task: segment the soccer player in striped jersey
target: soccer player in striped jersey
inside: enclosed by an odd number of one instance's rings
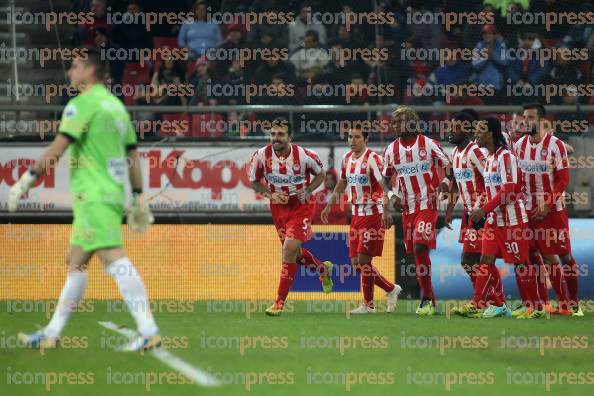
[[[539,104],[528,104],[523,107],[527,127],[524,136],[515,143],[516,150],[521,168],[524,174],[524,192],[526,196],[526,206],[530,219],[530,227],[534,232],[533,243],[531,247],[531,256],[535,256],[538,252],[542,255],[549,278],[559,300],[559,307],[556,313],[583,316],[578,300],[578,276],[576,263],[571,253],[571,243],[569,233],[568,214],[565,206],[564,193],[569,181],[568,157],[565,144],[561,140],[545,131],[545,108]],[[563,271],[557,260],[558,255],[563,265]]]
[[[473,303],[467,305],[464,314],[469,317],[481,317],[485,318],[511,316],[511,311],[507,308],[505,301],[499,293],[493,293],[493,303],[487,306],[486,298],[489,289],[501,283],[500,275],[495,263],[497,256],[502,257],[506,263],[514,264],[516,279],[523,302],[530,310],[522,318],[542,318],[546,315],[538,295],[537,286],[537,267],[531,264],[528,258],[529,237],[527,232],[528,218],[522,195],[522,175],[515,157],[506,146],[499,119],[488,116],[481,124],[476,134],[478,144],[488,150],[483,175],[486,193],[486,202],[474,210],[470,218],[472,224],[476,224],[488,216],[484,231],[479,269],[477,275]]]
[[[316,153],[292,143],[292,133],[285,118],[280,117],[273,120],[270,135],[270,143],[253,154],[249,164],[249,180],[254,191],[269,199],[273,221],[282,244],[282,266],[276,302],[264,312],[270,316],[280,316],[282,312],[288,293],[297,271],[297,263],[315,268],[320,276],[324,292],[331,293],[333,285],[331,275],[332,263],[328,261],[322,262],[309,251],[300,246],[311,238],[311,221],[315,207],[309,198],[325,178],[324,166]]]
[[[421,302],[415,313],[422,316],[434,314],[435,299],[431,279],[431,263],[428,250],[436,248],[436,233],[438,188],[445,193],[447,189],[441,189],[437,168],[446,168],[450,163],[447,155],[436,141],[421,134],[418,129],[418,114],[411,107],[400,106],[393,112],[391,124],[397,137],[395,141],[389,144],[384,153],[384,181],[386,186],[392,186],[392,176],[396,176],[398,194],[388,190],[390,203],[396,210],[403,213],[402,217],[405,247],[408,254],[414,254],[416,273],[421,290]]]
[[[369,132],[358,129],[351,129],[348,134],[350,149],[343,157],[340,178],[328,202],[321,215],[322,221],[326,223],[333,204],[339,201],[341,195],[346,190],[352,210],[352,216],[349,234],[349,256],[352,264],[361,275],[361,279],[364,302],[361,306],[351,311],[351,314],[362,314],[375,313],[374,296],[374,284],[386,291],[387,305],[385,312],[389,313],[395,310],[397,299],[402,287],[386,280],[372,264],[373,257],[382,256],[385,231],[391,224],[392,219],[386,207],[387,201],[384,197],[383,179],[382,175],[383,161],[382,157],[367,147]]]
[[[445,218],[445,224],[447,228],[451,229],[452,214],[459,197],[462,201],[464,206],[462,215],[459,242],[463,244],[461,259],[461,265],[470,277],[473,288],[476,282],[476,274],[480,260],[482,244],[484,222],[473,227],[470,226],[469,217],[472,212],[484,203],[485,187],[482,173],[486,160],[485,149],[481,149],[474,140],[474,127],[472,117],[465,113],[457,113],[451,121],[451,131],[448,140],[455,146],[452,152],[452,170],[451,175],[453,179]],[[461,310],[455,306],[450,312],[454,314],[461,314]],[[502,293],[502,287],[499,283],[491,292],[497,291]]]

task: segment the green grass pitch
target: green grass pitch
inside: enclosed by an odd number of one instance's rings
[[[169,350],[189,363],[213,375],[224,383],[221,387],[208,389],[194,384],[150,355],[120,353],[113,350],[125,338],[99,326],[96,321],[109,321],[134,329],[132,317],[125,311],[111,309],[107,302],[91,302],[92,309],[75,313],[65,331],[63,346],[55,350],[40,351],[21,348],[14,344],[17,331],[30,331],[47,322],[46,315],[39,306],[31,312],[16,312],[12,301],[0,301],[0,363],[2,367],[0,394],[5,395],[140,395],[280,395],[328,395],[343,394],[372,396],[393,394],[428,395],[441,394],[464,395],[542,395],[547,394],[582,395],[591,394],[594,384],[594,315],[587,312],[584,318],[561,317],[555,316],[547,320],[487,319],[448,318],[444,315],[423,318],[414,315],[415,301],[400,300],[396,314],[381,313],[347,318],[339,302],[325,303],[325,312],[311,312],[311,302],[296,302],[292,310],[277,318],[266,317],[262,312],[263,304],[248,316],[239,302],[222,302],[216,310],[206,302],[186,303],[185,309],[174,312],[163,309],[155,315]]]

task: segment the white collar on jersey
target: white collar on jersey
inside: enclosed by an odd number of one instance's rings
[[[273,154],[279,161],[283,162],[290,158],[292,154],[293,145],[291,142],[289,145],[289,152],[286,156],[282,157],[279,157],[273,149]]]

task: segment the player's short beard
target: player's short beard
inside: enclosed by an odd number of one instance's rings
[[[529,131],[529,134],[532,136],[538,135],[539,133],[539,129],[536,124],[534,124]]]

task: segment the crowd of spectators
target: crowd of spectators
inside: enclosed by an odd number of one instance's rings
[[[372,1],[364,0],[298,2],[289,0],[217,1],[140,1],[78,0],[72,2],[72,11],[92,11],[96,16],[94,24],[78,25],[70,44],[120,49],[156,48],[165,45],[187,50],[185,60],[147,59],[148,74],[145,83],[153,86],[152,94],[122,98],[128,104],[149,104],[203,106],[206,112],[215,112],[218,105],[274,104],[287,105],[336,104],[378,104],[401,103],[414,105],[449,104],[469,105],[516,104],[534,100],[549,104],[569,104],[588,103],[593,95],[576,95],[572,88],[562,88],[557,95],[548,98],[539,87],[545,85],[587,84],[592,82],[591,50],[594,46],[593,24],[580,24],[510,23],[514,14],[558,12],[591,13],[594,9],[590,1],[533,0],[490,0],[471,2],[464,0],[410,0],[378,1],[374,11]],[[195,17],[182,23],[154,25],[149,31],[141,21],[115,25],[108,23],[107,12],[124,12],[131,22],[141,13],[156,12],[190,13]],[[291,23],[258,23],[246,27],[240,15],[248,12],[295,13]],[[448,27],[435,16],[441,13],[475,12],[479,15],[494,15],[487,23],[455,23]],[[347,15],[372,11],[390,13],[395,16],[389,23],[379,24],[360,23],[346,24]],[[112,83],[127,83],[127,65],[139,60],[110,59]],[[316,114],[293,114],[296,126],[303,119],[326,120],[337,117],[366,118],[366,114]],[[268,49],[271,56],[245,60],[232,55],[243,49]],[[221,115],[226,119],[271,119],[274,114],[245,112]],[[382,56],[341,59],[345,49],[366,49]],[[166,85],[185,85],[192,88],[189,95],[173,97],[164,90]],[[543,60],[538,54],[544,49],[583,55],[568,59],[565,55]],[[211,18],[215,12],[234,14],[238,19],[220,24]],[[468,89],[474,86],[488,87],[486,94],[472,94]],[[439,48],[449,55],[442,59],[426,55]],[[315,16],[324,13],[336,16],[328,23]],[[454,50],[465,48],[473,51],[473,56],[462,56]],[[246,95],[248,85],[260,87],[256,95]],[[377,90],[381,85],[393,90]],[[440,114],[424,114],[427,119]]]

